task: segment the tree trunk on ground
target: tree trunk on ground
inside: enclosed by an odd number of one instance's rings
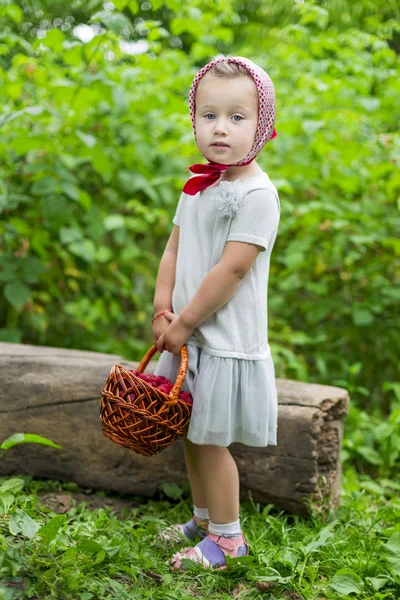
[[[84,487],[116,491],[150,497],[166,482],[181,483],[186,477],[182,439],[153,457],[144,457],[112,442],[103,435],[99,416],[101,391],[114,364],[136,370],[138,363],[127,361],[116,355],[30,345],[0,343],[1,386],[0,391],[0,443],[14,433],[33,433],[47,437],[63,447],[59,449],[33,444],[23,444],[9,449],[0,460],[0,475],[29,474],[35,477],[75,482]],[[247,498],[250,489],[255,502],[270,503],[296,514],[307,515],[319,503],[336,508],[340,500],[341,484],[340,452],[343,434],[343,420],[348,411],[349,395],[344,388],[277,379],[279,403],[278,432],[278,446],[255,448],[235,443],[230,448],[240,471],[242,500]],[[149,362],[146,372],[153,373],[157,360]]]

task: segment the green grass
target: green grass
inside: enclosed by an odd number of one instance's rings
[[[251,498],[241,505],[242,524],[251,547],[251,556],[245,565],[234,565],[229,571],[210,573],[198,567],[185,574],[171,573],[166,563],[172,552],[154,548],[151,544],[159,528],[174,522],[183,522],[191,517],[191,503],[187,491],[174,501],[166,496],[151,501],[80,490],[76,485],[21,477],[0,480],[0,496],[3,500],[0,515],[0,600],[35,598],[42,600],[122,600],[126,599],[185,600],[196,598],[272,600],[284,598],[293,600],[358,599],[379,600],[400,598],[400,485],[388,480],[373,480],[348,469],[343,476],[342,502],[334,516],[324,503],[310,519],[287,514],[270,505],[264,506],[254,503]],[[63,496],[58,509],[51,499],[61,492]],[[91,505],[94,499],[98,503],[95,509]],[[73,498],[77,491],[81,492],[77,499]],[[171,496],[174,490],[165,488]]]

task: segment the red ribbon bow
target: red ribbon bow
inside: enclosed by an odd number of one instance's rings
[[[218,163],[209,162],[206,164],[195,164],[189,167],[189,170],[194,173],[199,174],[199,176],[190,178],[185,184],[182,191],[190,195],[194,195],[198,192],[208,187],[218,180],[221,175],[229,166]]]

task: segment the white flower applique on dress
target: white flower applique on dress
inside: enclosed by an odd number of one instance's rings
[[[214,190],[216,208],[222,215],[232,217],[238,212],[240,204],[244,196],[242,188],[242,182],[239,178],[233,181],[221,181],[218,186]]]

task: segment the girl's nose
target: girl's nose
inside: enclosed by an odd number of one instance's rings
[[[224,133],[226,133],[227,129],[226,120],[222,118],[220,118],[215,120],[215,132],[219,134]]]

